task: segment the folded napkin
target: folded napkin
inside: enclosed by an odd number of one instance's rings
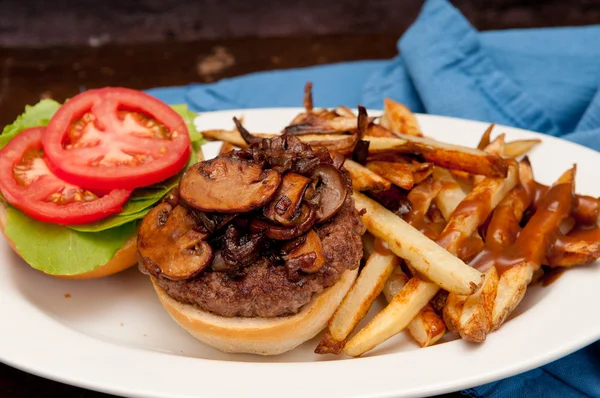
[[[168,103],[187,103],[195,111],[206,111],[239,108],[298,106],[301,102],[302,89],[306,81],[313,81],[315,104],[322,108],[343,105],[355,108],[358,103],[373,108],[381,108],[384,96],[407,104],[413,111],[466,118],[514,126],[562,137],[600,151],[600,26],[564,28],[495,31],[481,33],[475,30],[459,12],[445,0],[427,0],[420,15],[398,43],[401,55],[391,60],[356,62],[282,71],[258,73],[220,81],[212,84],[152,89],[147,91]],[[528,396],[567,397],[600,397],[600,341],[548,365],[517,376],[464,391],[465,396],[498,398]]]

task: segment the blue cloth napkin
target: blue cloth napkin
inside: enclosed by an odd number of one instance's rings
[[[292,70],[258,73],[220,81],[212,84],[152,89],[147,91],[168,103],[186,103],[196,111],[259,107],[299,106],[305,81],[313,81],[316,106],[329,107],[344,105],[355,107],[358,103],[373,108],[381,108],[384,96],[406,103],[413,111],[466,118],[515,126],[558,136],[600,151],[600,26],[477,32],[459,12],[445,0],[427,0],[419,17],[399,41],[398,46],[401,55],[391,60],[356,62]],[[586,348],[543,367],[503,380],[463,391],[466,396],[499,398],[528,396],[565,397],[600,397],[600,341]]]

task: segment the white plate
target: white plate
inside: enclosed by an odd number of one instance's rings
[[[431,395],[474,386],[531,369],[572,352],[600,338],[600,317],[595,316],[600,280],[597,264],[570,270],[549,288],[533,287],[511,320],[479,346],[450,338],[445,343],[421,350],[402,333],[362,358],[354,359],[313,355],[316,340],[308,342],[291,352],[277,357],[223,354],[196,341],[174,323],[160,305],[147,278],[134,268],[110,278],[90,281],[65,281],[45,276],[31,269],[12,252],[4,240],[0,240],[0,360],[23,370],[55,380],[119,395],[146,397],[237,397],[241,396],[280,397],[398,397]],[[512,128],[497,126],[495,132],[506,132],[509,140],[520,138],[542,138],[545,142],[531,154],[536,179],[548,185],[575,162],[579,165],[577,178],[578,192],[600,196],[600,155],[592,150],[554,138]],[[245,125],[253,132],[277,132],[292,119],[299,109],[264,109],[207,113],[196,119],[197,128],[231,128],[231,116],[244,116]],[[450,142],[474,146],[488,124],[420,114],[418,118],[426,135]],[[219,144],[206,145],[207,156],[215,156]],[[382,303],[377,302],[373,310],[380,310]]]

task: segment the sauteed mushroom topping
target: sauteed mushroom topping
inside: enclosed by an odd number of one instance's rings
[[[343,157],[324,148],[314,150],[294,136],[284,135],[271,138],[260,138],[251,134],[235,119],[237,129],[248,144],[246,148],[230,151],[212,160],[200,162],[190,167],[183,176],[178,187],[158,206],[147,215],[142,224],[139,234],[140,269],[156,277],[177,280],[193,278],[203,272],[223,272],[234,278],[244,274],[244,268],[261,259],[266,259],[274,265],[287,267],[287,272],[296,275],[318,272],[326,262],[321,239],[313,227],[325,223],[337,214],[344,203],[349,189],[347,179],[342,170]]]

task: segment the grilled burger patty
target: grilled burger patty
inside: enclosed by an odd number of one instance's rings
[[[265,257],[261,257],[254,263],[246,267],[242,276],[233,278],[224,272],[207,271],[194,278],[176,281],[159,276],[157,282],[174,300],[194,305],[203,310],[225,317],[262,317],[267,318],[292,315],[299,312],[304,305],[310,302],[313,296],[336,283],[344,271],[357,268],[362,255],[361,237],[365,229],[355,208],[352,196],[348,195],[344,204],[336,216],[324,224],[316,226],[315,229],[322,241],[324,255],[326,259],[325,265],[316,273],[305,273],[291,277],[284,266],[274,265]]]

